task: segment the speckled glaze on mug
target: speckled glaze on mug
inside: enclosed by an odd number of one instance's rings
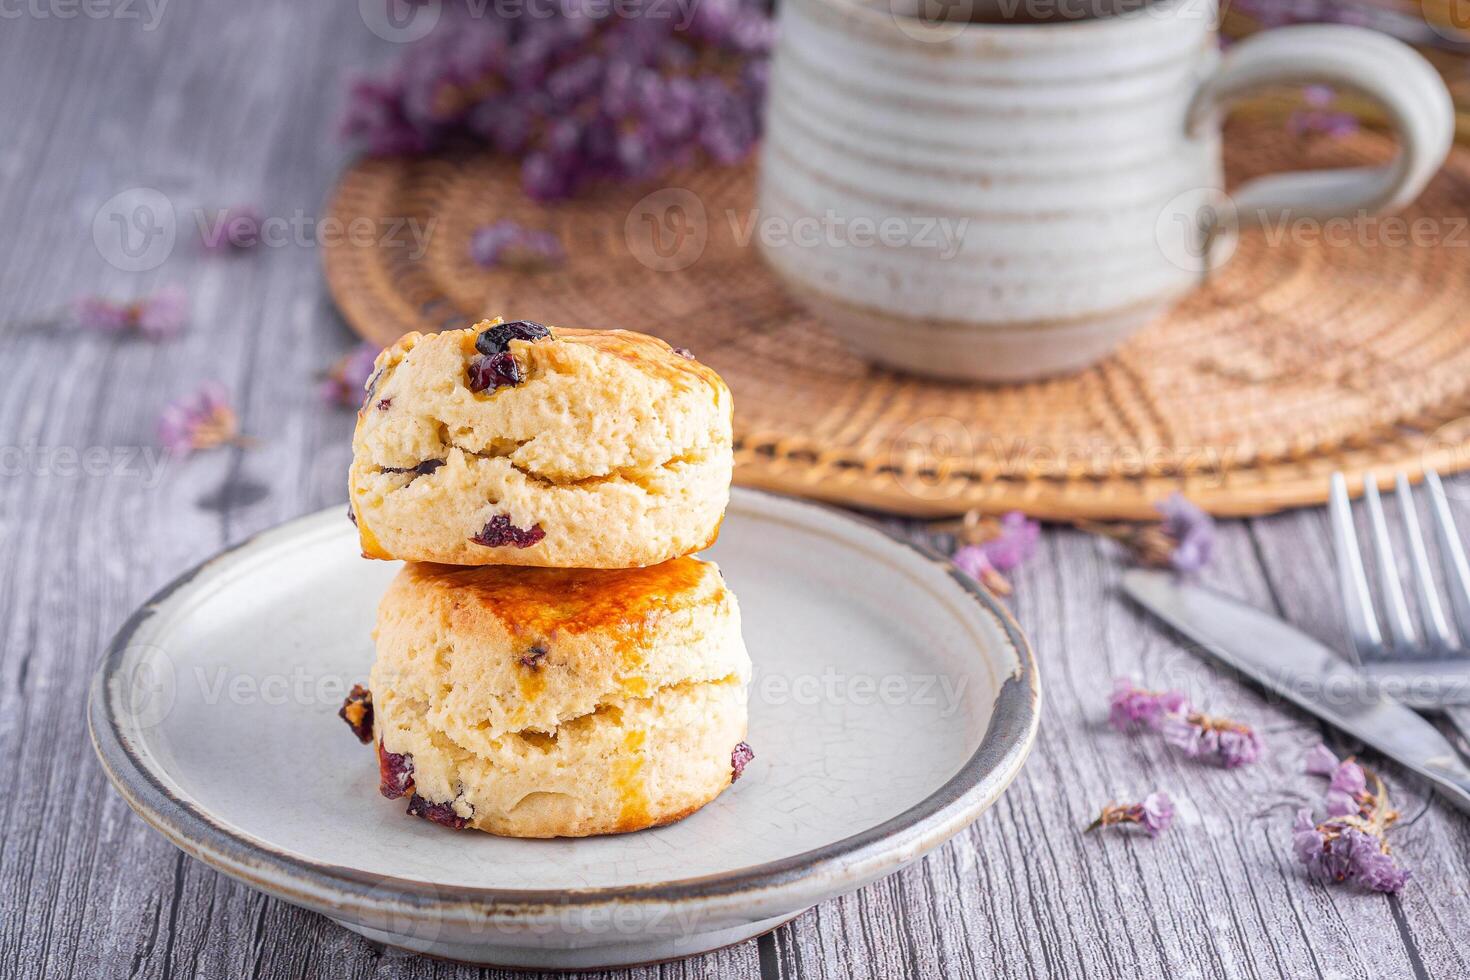
[[[787,0],[780,7],[780,38],[773,62],[760,187],[761,218],[788,227],[814,221],[851,229],[855,219],[906,230],[875,244],[838,232],[799,243],[759,239],[763,253],[795,294],[857,350],[876,362],[921,374],[965,380],[1012,381],[1078,370],[1096,361],[1199,283],[1222,232],[1290,216],[1322,218],[1390,210],[1410,202],[1444,161],[1453,137],[1453,107],[1439,74],[1414,50],[1375,32],[1342,26],[1293,27],[1267,32],[1219,52],[1215,0],[1162,0],[1126,14],[1043,24],[933,22],[851,0]],[[1260,86],[1311,82],[1356,89],[1382,104],[1399,137],[1399,154],[1384,167],[1276,175],[1256,180],[1223,197],[1220,120],[1233,99]]]

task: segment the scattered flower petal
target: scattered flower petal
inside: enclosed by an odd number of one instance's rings
[[[1138,824],[1152,837],[1156,837],[1172,824],[1175,813],[1171,798],[1162,790],[1148,795],[1142,803],[1128,804],[1108,804],[1086,830],[1091,831],[1097,828],[1125,824]]]
[[[1332,776],[1336,771],[1340,761],[1323,743],[1319,743],[1308,751],[1304,761],[1304,770],[1307,774],[1322,776]]]
[[[376,359],[381,351],[380,347],[364,340],[330,367],[318,388],[321,401],[330,406],[356,409],[364,403],[364,394],[373,375]],[[386,410],[389,406],[379,406]]]
[[[959,535],[967,541],[953,553],[952,562],[962,571],[979,582],[996,595],[1010,595],[1013,589],[1004,574],[1014,570],[1035,553],[1040,537],[1040,523],[1027,518],[1021,511],[1010,511],[997,519],[980,517],[977,511],[967,514],[958,528]]]
[[[1217,718],[1191,711],[1166,716],[1160,727],[1165,741],[1191,758],[1214,762],[1228,769],[1240,767],[1257,761],[1262,751],[1262,745],[1258,736],[1249,726],[1223,718]]]
[[[151,340],[166,340],[180,333],[188,323],[189,303],[187,292],[177,285],[162,288],[152,295],[132,302],[122,303],[95,296],[84,297],[72,303],[71,308],[73,320],[84,329],[106,334],[117,334],[135,332]]]
[[[952,562],[958,569],[978,582],[994,595],[1005,596],[1012,594],[1013,588],[1008,580],[991,562],[984,548],[979,545],[966,545],[957,550],[952,557]]]
[[[159,438],[165,449],[176,456],[185,456],[194,451],[207,449],[226,444],[244,444],[239,432],[237,415],[229,402],[228,394],[219,383],[210,382],[203,385],[192,394],[168,405],[159,419]]]
[[[1161,514],[1160,522],[1152,524],[1108,524],[1092,522],[1078,522],[1080,528],[1119,542],[1127,548],[1136,562],[1148,567],[1167,568],[1186,574],[1197,572],[1208,565],[1213,555],[1215,540],[1215,525],[1211,517],[1177,491],[1155,507]]]
[[[1331,776],[1329,787],[1330,791],[1341,792],[1355,797],[1365,792],[1367,788],[1367,782],[1366,775],[1362,767],[1352,760],[1348,759],[1341,762]]]
[[[1208,565],[1212,557],[1215,539],[1215,526],[1211,517],[1177,491],[1157,507],[1163,516],[1162,533],[1174,544],[1167,563],[1176,570],[1185,573],[1198,571]]]
[[[1178,690],[1154,691],[1136,687],[1130,678],[1116,678],[1113,683],[1113,690],[1110,700],[1109,722],[1116,730],[1126,733],[1142,730],[1158,731],[1165,717],[1188,710],[1188,703],[1184,694]]]

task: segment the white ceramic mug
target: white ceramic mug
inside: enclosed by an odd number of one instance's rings
[[[758,238],[765,256],[797,296],[861,353],[878,363],[926,375],[967,380],[1012,381],[1072,371],[1093,363],[1199,283],[1218,233],[1221,202],[1232,204],[1240,227],[1283,219],[1355,216],[1399,208],[1413,200],[1444,161],[1454,136],[1454,108],[1440,76],[1415,50],[1380,34],[1346,26],[1303,26],[1269,31],[1219,52],[1215,0],[1161,0],[1124,14],[1045,24],[938,22],[848,0],[783,0],[770,86],[759,200],[762,221],[786,231]],[[1265,85],[1323,83],[1361,92],[1381,105],[1398,136],[1397,157],[1382,167],[1289,173],[1256,179],[1223,198],[1220,121],[1233,99]]]

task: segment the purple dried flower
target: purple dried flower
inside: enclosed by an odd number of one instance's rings
[[[187,324],[189,313],[188,293],[179,285],[165,286],[152,295],[129,303],[120,303],[100,297],[83,297],[72,304],[72,317],[80,327],[100,333],[115,334],[134,331],[151,340],[165,340],[177,335]]]
[[[1355,882],[1369,890],[1391,893],[1401,890],[1411,876],[1410,872],[1399,867],[1392,858],[1380,827],[1356,817],[1336,817],[1315,825],[1309,808],[1298,810],[1293,826],[1292,843],[1295,855],[1311,874],[1333,883]]]
[[[160,417],[158,427],[160,441],[170,453],[184,457],[192,452],[226,444],[241,444],[243,440],[239,433],[237,416],[229,402],[228,393],[219,383],[210,382],[203,385],[192,394],[169,404]]]
[[[1014,570],[1034,553],[1040,538],[1040,523],[1028,519],[1021,511],[1011,511],[1001,516],[999,535],[977,546],[984,549],[992,566],[1003,573]]]
[[[1345,793],[1352,796],[1357,796],[1367,791],[1367,780],[1365,770],[1351,758],[1341,762],[1332,775],[1329,786],[1330,790]]]
[[[1102,827],[1124,824],[1138,824],[1152,837],[1156,837],[1171,825],[1175,813],[1171,798],[1164,791],[1157,791],[1148,795],[1142,803],[1128,804],[1108,804],[1086,830],[1090,831]]]
[[[962,546],[955,551],[951,560],[955,566],[997,595],[1009,595],[1013,589],[1004,574],[1017,568],[1035,552],[1040,536],[1040,524],[1027,518],[1021,511],[1011,511],[988,523],[977,516],[966,515],[963,533],[983,539]]]
[[[1173,544],[1168,563],[1176,570],[1182,572],[1195,572],[1205,567],[1211,560],[1215,539],[1215,526],[1211,517],[1177,491],[1156,508],[1163,514],[1162,532]]]
[[[1355,798],[1345,793],[1335,790],[1329,790],[1325,797],[1324,803],[1326,811],[1330,817],[1339,817],[1351,815],[1356,815],[1360,813],[1360,806]]]
[[[478,228],[471,237],[470,254],[473,260],[482,267],[511,266],[527,269],[557,265],[564,261],[565,253],[559,239],[553,231],[528,228],[508,219]]]
[[[241,251],[253,248],[260,243],[262,220],[259,210],[250,205],[234,205],[215,212],[211,223],[206,226],[202,219],[200,225],[201,243],[205,250],[214,253],[221,253],[233,250]]]
[[[333,364],[328,370],[319,387],[319,396],[325,405],[357,409],[364,401],[364,393],[373,374],[376,360],[383,348],[364,340]]]
[[[1401,889],[1411,875],[1391,858],[1385,834],[1400,814],[1389,803],[1387,788],[1377,774],[1349,759],[1327,766],[1332,754],[1319,745],[1309,753],[1308,770],[1318,775],[1330,775],[1331,780],[1325,803],[1328,819],[1315,825],[1310,809],[1299,810],[1293,826],[1293,849],[1297,857],[1316,876],[1335,883],[1353,881],[1370,890],[1393,893]]]
[[[1253,729],[1240,723],[1195,712],[1167,715],[1159,727],[1167,743],[1182,751],[1188,757],[1216,762],[1224,768],[1235,768],[1255,762],[1261,754],[1262,744]]]
[[[111,334],[125,332],[130,326],[131,318],[126,305],[116,303],[101,297],[87,296],[74,301],[71,306],[73,318],[78,325],[85,329],[100,333]]]
[[[1110,700],[1109,722],[1116,730],[1125,733],[1141,730],[1157,731],[1166,717],[1188,710],[1188,701],[1183,693],[1175,690],[1155,691],[1135,687],[1130,678],[1116,678],[1113,683],[1113,690]]]
[[[1304,760],[1304,770],[1307,774],[1322,776],[1332,776],[1338,768],[1339,760],[1324,744],[1319,743],[1309,750]]]
[[[772,21],[766,0],[709,0],[690,9],[687,19],[650,0],[634,0],[615,9],[578,0],[567,0],[543,10],[500,8],[491,18],[448,3],[433,33],[404,48],[395,66],[383,78],[357,81],[350,89],[342,132],[376,154],[420,153],[469,139],[520,158],[523,187],[533,200],[565,198],[598,181],[646,181],[706,157],[722,164],[745,159],[759,137],[766,61],[773,39]]]
[[[1146,566],[1171,569],[1183,573],[1193,573],[1205,567],[1211,561],[1215,540],[1215,524],[1208,514],[1177,492],[1155,506],[1162,518],[1155,524],[1110,524],[1091,522],[1078,522],[1080,528],[1120,542],[1130,551],[1135,561]]]

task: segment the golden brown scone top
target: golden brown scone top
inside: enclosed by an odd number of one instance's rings
[[[560,632],[575,634],[604,630],[636,630],[649,624],[654,618],[712,602],[724,601],[727,591],[715,565],[686,556],[649,567],[618,569],[544,568],[490,565],[469,567],[424,563],[409,565],[406,570],[409,587],[447,595],[453,604],[452,625],[455,629],[473,628],[472,619],[486,615],[499,620],[514,634],[545,636]]]

